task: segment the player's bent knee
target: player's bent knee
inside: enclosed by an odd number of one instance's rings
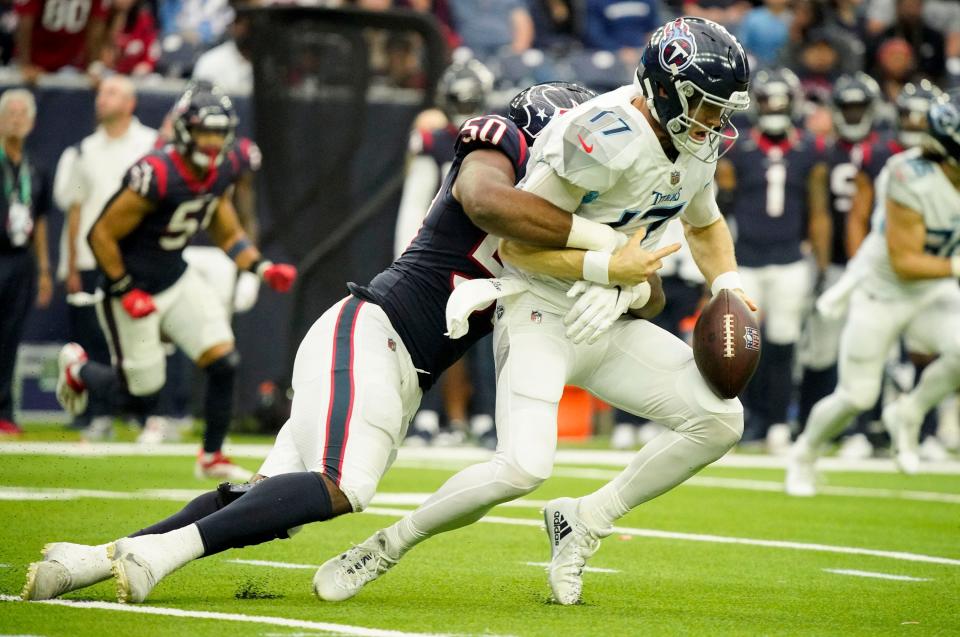
[[[861,412],[871,409],[876,403],[879,397],[881,388],[879,379],[872,379],[861,377],[853,379],[846,379],[842,381],[837,390],[836,395],[844,401],[851,408]]]
[[[495,482],[504,489],[503,497],[518,497],[526,495],[535,490],[544,482],[549,475],[536,475],[530,472],[514,458],[506,454],[498,453],[492,461],[495,465]]]
[[[139,397],[146,397],[158,393],[163,387],[165,383],[165,369],[163,366],[155,367],[124,367],[124,377],[127,390],[132,396]]]

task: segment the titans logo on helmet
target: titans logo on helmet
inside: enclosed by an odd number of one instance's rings
[[[937,133],[951,137],[960,144],[960,114],[951,102],[942,102],[933,105],[929,113],[929,119],[932,126]]]
[[[696,54],[696,41],[684,19],[680,18],[666,25],[663,32],[659,60],[662,67],[673,74],[677,74],[689,66],[693,61]]]

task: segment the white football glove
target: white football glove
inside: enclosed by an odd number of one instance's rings
[[[649,283],[645,282],[624,290],[619,287],[608,287],[585,281],[577,281],[566,294],[568,298],[580,297],[564,317],[564,324],[568,326],[566,334],[576,345],[586,340],[590,344],[597,341],[601,335],[609,329],[615,321],[632,307],[637,308],[643,307],[649,301],[651,290]]]

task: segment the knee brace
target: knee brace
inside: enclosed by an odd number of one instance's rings
[[[238,350],[232,350],[231,352],[213,362],[205,368],[205,372],[210,379],[217,378],[232,377],[236,372],[239,367],[240,361],[240,356]]]

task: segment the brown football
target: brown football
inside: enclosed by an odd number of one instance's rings
[[[695,362],[702,376],[713,391],[722,398],[734,398],[744,390],[755,371],[759,362],[761,351],[760,331],[756,316],[736,293],[724,288],[704,307],[695,326],[693,336],[693,347]]]

